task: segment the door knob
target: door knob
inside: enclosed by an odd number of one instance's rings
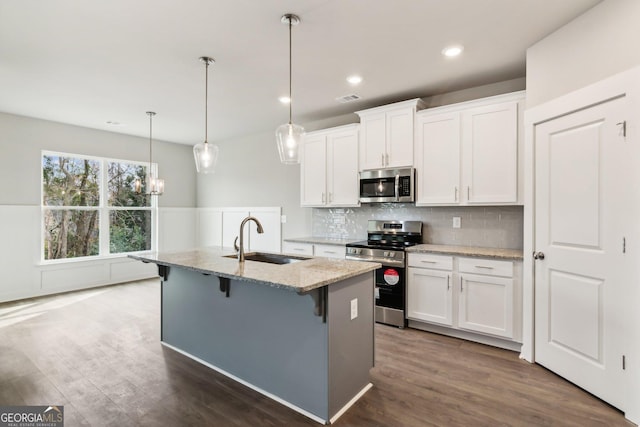
[[[543,252],[537,251],[533,253],[533,258],[537,260],[544,260],[545,256]]]

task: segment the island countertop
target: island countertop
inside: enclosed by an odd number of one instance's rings
[[[177,267],[226,278],[252,282],[303,293],[347,279],[380,268],[382,264],[371,262],[353,261],[315,257],[303,261],[280,265],[246,260],[242,266],[237,259],[224,257],[228,255],[233,255],[233,251],[217,248],[200,248],[187,251],[151,253],[147,254],[129,255],[130,258],[171,267]]]

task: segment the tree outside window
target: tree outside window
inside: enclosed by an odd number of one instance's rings
[[[152,239],[154,210],[149,197],[135,191],[135,180],[140,179],[143,184],[143,193],[147,174],[147,167],[142,164],[131,162],[91,158],[65,154],[47,153],[42,155],[42,211],[44,232],[43,247],[43,259],[50,260],[86,257],[150,250],[152,246]]]

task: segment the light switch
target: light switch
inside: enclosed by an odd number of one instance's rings
[[[358,317],[358,310],[357,297],[356,299],[352,299],[350,305],[350,319],[353,320]]]
[[[452,223],[453,228],[461,228],[461,217],[453,217],[453,225]]]

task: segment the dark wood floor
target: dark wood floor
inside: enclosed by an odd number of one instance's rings
[[[159,282],[146,281],[87,291],[0,305],[0,405],[64,405],[66,426],[86,425],[97,426],[312,426],[317,424],[301,415],[187,358],[161,346],[159,342]],[[516,353],[410,329],[403,330],[376,324],[376,367],[371,371],[372,389],[336,422],[335,426],[630,426],[621,413],[541,367],[519,360]]]

